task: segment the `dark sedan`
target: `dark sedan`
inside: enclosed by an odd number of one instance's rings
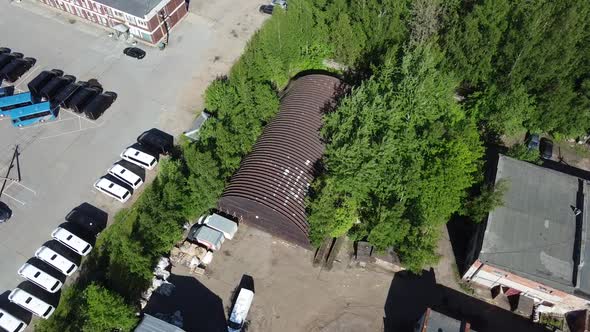
[[[545,159],[551,159],[553,154],[553,143],[551,140],[544,138],[543,137],[540,141],[540,153],[542,158]]]
[[[142,59],[145,57],[146,53],[145,51],[136,47],[129,47],[124,49],[124,54],[131,57],[138,59]]]

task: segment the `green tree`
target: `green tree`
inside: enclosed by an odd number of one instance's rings
[[[138,319],[135,315],[135,310],[124,302],[123,298],[117,294],[99,285],[91,284],[84,290],[83,294],[84,304],[81,310],[83,313],[83,325],[81,331],[89,332],[102,331],[131,331],[137,323]]]
[[[508,183],[504,180],[500,180],[495,185],[489,184],[484,184],[481,189],[479,195],[472,197],[464,203],[464,205],[460,213],[463,215],[467,216],[476,223],[484,221],[490,211],[503,205],[503,196],[508,188]]]

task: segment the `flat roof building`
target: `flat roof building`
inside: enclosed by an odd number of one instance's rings
[[[320,135],[323,113],[333,104],[341,86],[341,81],[333,76],[318,74],[311,74],[292,80],[282,97],[279,113],[265,128],[250,154],[243,159],[240,168],[234,175],[218,203],[218,209],[225,213],[298,245],[309,248],[310,244],[308,237],[309,226],[305,208],[305,199],[310,185],[314,178],[320,171],[319,163],[324,151],[324,145]]]
[[[503,198],[503,205],[490,212],[483,232],[475,243],[479,248],[477,258],[462,278],[489,288],[500,286],[512,294],[516,292],[556,311],[568,311],[584,307],[590,291],[590,267],[586,266],[585,260],[590,260],[590,237],[588,211],[590,186],[588,182],[580,178],[500,155],[497,166],[496,182],[505,181],[508,186]]]
[[[119,33],[128,34],[142,41],[155,45],[165,40],[168,31],[174,27],[188,12],[188,2],[184,0],[39,0],[44,4],[79,17],[91,22],[110,28]]]

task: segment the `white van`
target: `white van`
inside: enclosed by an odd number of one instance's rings
[[[110,168],[108,169],[108,173],[112,175],[135,190],[139,188],[143,183],[141,177],[132,172],[128,169],[119,164],[115,164]]]
[[[54,311],[55,307],[34,296],[27,292],[19,288],[13,289],[8,296],[9,300],[34,314],[42,318],[46,319],[50,317]]]
[[[20,332],[24,330],[27,326],[27,324],[19,319],[15,317],[6,311],[0,308],[0,328],[1,328],[9,332]]]
[[[56,228],[51,234],[52,238],[58,241],[66,246],[75,252],[83,256],[85,256],[91,251],[92,247],[89,243],[67,230],[61,227]]]
[[[252,302],[253,301],[254,293],[250,290],[243,288],[241,288],[228,321],[228,332],[240,332],[244,324]]]
[[[121,202],[124,203],[129,199],[131,195],[129,191],[123,187],[105,178],[102,178],[95,182],[94,187],[98,190],[111,197],[116,199]]]
[[[55,278],[46,272],[26,262],[17,272],[20,276],[34,283],[50,293],[54,293],[58,291],[63,285],[61,281]]]
[[[35,257],[36,257],[55,268],[62,273],[67,276],[69,276],[74,273],[77,269],[77,265],[48,247],[42,245],[35,253]]]
[[[152,170],[158,162],[155,157],[151,155],[131,147],[129,147],[121,153],[120,157],[125,160],[137,165],[145,169]]]

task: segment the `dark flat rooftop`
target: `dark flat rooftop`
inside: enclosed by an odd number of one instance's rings
[[[576,207],[584,210],[582,205],[587,205],[588,197],[584,203],[583,195],[584,187],[588,187],[587,183],[576,177],[500,155],[497,168],[496,181],[506,181],[508,188],[504,195],[504,204],[490,212],[481,251],[479,257],[482,262],[504,269],[527,278],[570,293],[576,290],[590,293],[590,273],[583,263],[583,258],[578,266],[573,257],[585,251],[586,235],[582,235],[582,229],[586,228],[587,219],[581,215],[577,217],[572,209]],[[577,233],[581,240],[576,242]],[[590,257],[590,252],[582,255]]]

